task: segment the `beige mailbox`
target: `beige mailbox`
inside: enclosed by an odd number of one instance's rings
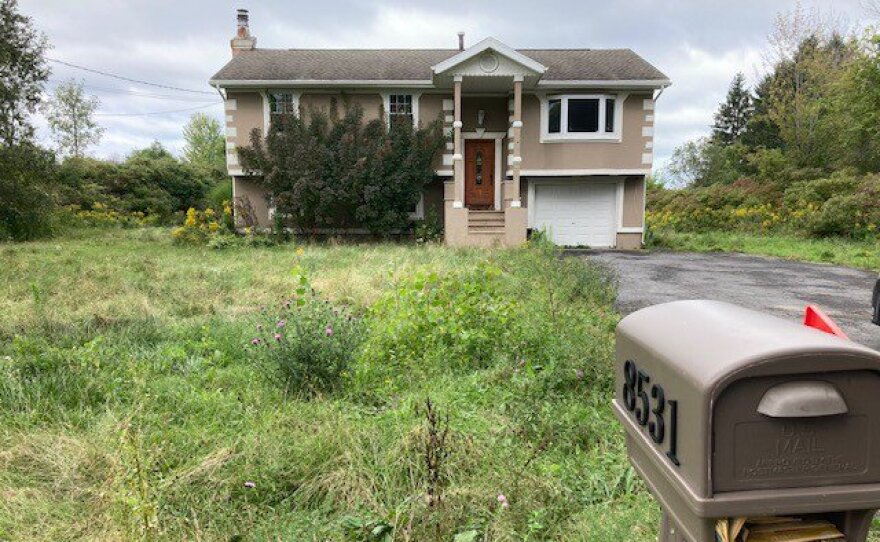
[[[660,542],[713,542],[719,518],[748,518],[756,522],[776,516],[818,524],[829,521],[849,542],[865,540],[875,510],[880,508],[880,352],[798,324],[722,302],[708,301],[680,301],[649,307],[623,318],[617,329],[615,414],[624,426],[631,461],[664,511]]]

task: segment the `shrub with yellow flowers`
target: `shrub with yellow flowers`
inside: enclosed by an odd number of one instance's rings
[[[203,211],[199,211],[191,207],[187,212],[182,226],[172,229],[172,237],[175,243],[180,244],[207,244],[211,238],[225,232],[225,228],[221,224],[220,220],[223,220],[223,216],[218,217],[214,209],[208,208]]]
[[[787,185],[743,179],[734,183],[672,190],[654,187],[649,189],[646,222],[649,231],[660,232],[664,230],[702,232],[715,230],[736,231],[751,233],[782,233],[820,237],[837,236],[855,238],[876,238],[880,220],[880,174],[858,176],[848,172],[837,172],[826,178],[801,181]]]
[[[150,215],[139,211],[129,212],[113,209],[100,202],[94,202],[89,209],[84,209],[78,205],[71,205],[65,206],[61,213],[60,217],[67,225],[75,227],[118,227],[129,228],[153,226],[159,222],[157,215]]]

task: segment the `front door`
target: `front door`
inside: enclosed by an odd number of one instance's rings
[[[495,140],[467,139],[465,143],[465,204],[468,208],[477,209],[494,207],[495,195],[495,181],[494,177],[495,165]]]

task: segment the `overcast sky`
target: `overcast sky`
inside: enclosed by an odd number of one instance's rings
[[[89,92],[101,98],[99,122],[106,130],[101,144],[92,151],[98,157],[118,158],[157,139],[176,153],[184,146],[180,129],[197,107],[222,120],[222,107],[206,81],[230,58],[229,41],[235,30],[235,8],[250,9],[252,30],[260,47],[279,48],[347,47],[438,48],[457,46],[456,31],[465,30],[468,45],[490,35],[515,48],[631,48],[668,75],[674,81],[657,103],[655,139],[655,167],[662,165],[676,145],[709,132],[713,112],[736,71],[742,71],[752,83],[764,68],[762,53],[776,13],[794,8],[795,2],[772,0],[595,1],[591,0],[545,1],[483,0],[430,2],[389,0],[365,2],[314,1],[304,2],[289,1],[47,0],[21,0],[20,8],[52,42],[51,58],[123,76],[196,91],[182,92],[126,82],[53,63],[50,87],[69,78],[83,79]],[[860,0],[834,0],[833,10],[856,27],[868,18]],[[833,2],[801,2],[807,8],[829,9]],[[41,135],[48,144],[48,134],[41,122]]]

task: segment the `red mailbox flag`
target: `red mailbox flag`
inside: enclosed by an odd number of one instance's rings
[[[813,305],[807,305],[805,310],[804,321],[804,325],[810,327],[815,328],[830,334],[838,336],[845,339],[850,339],[832,319],[825,314],[817,307]]]

